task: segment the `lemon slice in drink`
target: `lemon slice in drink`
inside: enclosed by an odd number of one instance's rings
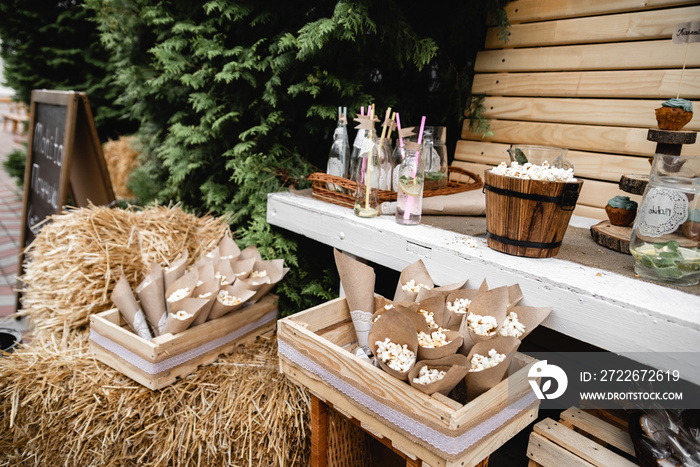
[[[402,191],[410,196],[420,196],[421,184],[418,179],[411,179],[407,181],[399,180],[399,186]]]

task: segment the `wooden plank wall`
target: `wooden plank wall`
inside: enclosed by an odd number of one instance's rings
[[[577,176],[585,180],[575,214],[605,220],[604,206],[611,197],[622,193],[617,185],[622,174],[648,174],[655,144],[646,140],[647,129],[657,127],[653,111],[664,101],[677,95],[681,78],[680,96],[693,101],[694,110],[700,110],[700,43],[674,44],[670,38],[677,23],[700,20],[700,2],[685,0],[515,0],[506,7],[511,34],[507,42],[499,41],[497,28],[488,29],[484,50],[478,53],[472,90],[474,95],[484,95],[485,116],[490,119],[494,136],[486,138],[470,133],[467,119],[456,148],[454,165],[481,173],[486,169],[509,159],[506,149],[513,143],[547,145],[567,148]],[[683,147],[683,155],[700,155],[700,143]],[[700,117],[696,116],[685,129],[700,131]]]

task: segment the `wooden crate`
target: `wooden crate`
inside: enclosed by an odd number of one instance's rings
[[[558,422],[548,418],[538,422],[530,436],[527,452],[530,467],[590,466],[613,467],[625,467],[639,465],[634,462],[635,450],[627,429],[626,419],[615,417],[611,412],[582,410],[577,408],[570,408],[562,413]]]
[[[90,316],[90,349],[97,359],[141,384],[151,389],[159,389],[171,384],[178,378],[191,373],[199,366],[211,363],[221,354],[232,351],[236,346],[241,345],[275,329],[277,317],[277,295],[267,295],[257,302],[230,314],[188,329],[175,335],[169,333],[156,337],[149,342],[131,331],[116,308]]]
[[[356,337],[345,298],[339,298],[278,321],[278,341],[281,370],[293,381],[306,388],[322,402],[332,405],[334,409],[359,422],[363,429],[377,438],[389,440],[393,449],[403,453],[412,465],[423,461],[432,466],[471,466],[477,464],[535,419],[537,415],[539,404],[527,380],[527,372],[534,359],[519,353],[513,358],[512,364],[517,372],[465,406],[439,394],[429,396],[357,357],[352,353],[357,346]],[[325,458],[322,447],[315,447],[312,442],[312,458],[322,465]],[[312,440],[316,436],[312,426]]]

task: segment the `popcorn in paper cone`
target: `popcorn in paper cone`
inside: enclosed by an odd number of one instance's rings
[[[455,354],[437,359],[419,361],[410,372],[408,377],[408,381],[410,385],[429,395],[439,393],[447,396],[458,383],[467,375],[470,366],[469,361],[466,356],[459,354]],[[437,376],[439,379],[431,375],[430,370],[435,370],[445,373]],[[425,367],[429,370],[420,379],[421,369]]]
[[[185,249],[180,257],[169,266],[164,268],[164,288],[167,290],[172,283],[173,283],[183,275],[185,271],[186,265],[188,258],[188,251],[189,250]]]
[[[512,337],[506,337],[498,336],[494,338],[480,342],[474,345],[467,357],[470,363],[470,370],[465,377],[467,392],[467,400],[471,401],[498,384],[503,378],[507,371],[512,355],[517,349],[520,343],[519,339]]]
[[[418,360],[433,360],[449,356],[457,353],[461,347],[463,342],[463,338],[459,332],[455,331],[435,329],[431,329],[429,333],[418,333],[418,340],[419,344],[418,351]]]
[[[167,312],[163,279],[163,268],[157,263],[152,263],[149,267],[149,271],[144,280],[135,289],[147,320],[155,336],[159,335],[161,327],[163,326],[167,317]]]
[[[551,307],[542,307],[516,306],[509,309],[505,319],[498,331],[498,335],[505,336],[510,336],[518,338],[522,340],[548,316],[551,311]]]
[[[478,289],[461,289],[450,293],[446,298],[444,316],[443,320],[445,324],[443,327],[453,330],[459,330],[463,321],[465,320],[471,303],[478,293]]]
[[[238,246],[235,242],[229,235],[225,235],[220,242],[218,247],[219,251],[220,259],[228,260],[232,262],[237,260],[240,257],[241,251]]]
[[[506,315],[508,302],[508,287],[499,287],[485,291],[480,290],[472,301],[466,319],[463,320],[459,331],[464,338],[464,342],[460,352],[464,354],[468,354],[471,348],[475,343],[494,338]]]
[[[148,341],[152,339],[146,320],[144,313],[140,308],[134,296],[128,281],[121,270],[121,275],[111,295],[111,299],[117,307],[120,313],[134,332],[142,338]]]
[[[241,260],[239,259],[231,262],[231,267],[237,279],[243,279],[248,278],[253,270],[256,260],[254,257],[249,259]]]
[[[426,322],[431,330],[445,328],[444,324],[445,312],[445,301],[444,297],[438,296],[434,296],[419,302],[417,312]]]
[[[383,370],[395,377],[403,381],[407,380],[410,371],[416,363],[418,343],[417,336],[414,326],[410,319],[394,309],[389,309],[384,312],[373,324],[368,336],[369,346]]]
[[[401,273],[394,297],[394,302],[409,301],[416,301],[420,289],[427,288],[432,289],[434,284],[422,260],[418,261],[406,267]]]
[[[235,275],[228,260],[217,260],[214,264],[214,270],[215,272],[214,277],[220,281],[220,285],[223,286],[232,285],[236,279]]]
[[[194,266],[199,267],[205,264],[210,263],[217,263],[220,259],[220,255],[218,246],[203,255],[195,262]]]
[[[194,269],[179,278],[168,287],[165,292],[166,304],[168,311],[172,311],[173,306],[180,300],[192,297],[198,281],[198,269]]]
[[[215,280],[215,270],[213,262],[208,262],[204,264],[197,267],[198,275],[198,282],[197,286],[209,281]]]
[[[204,323],[208,318],[213,305],[220,289],[220,281],[214,278],[195,288],[192,298],[205,299],[209,302],[204,306],[191,325],[194,326]]]
[[[204,299],[187,298],[177,302],[168,314],[168,316],[162,334],[175,334],[183,331],[189,328],[203,308],[207,305],[208,300]]]
[[[257,261],[262,261],[262,257],[255,245],[251,245],[242,250],[238,258],[240,260],[244,260],[253,258]]]
[[[265,295],[278,283],[283,279],[290,269],[284,267],[284,259],[276,259],[268,261],[256,261],[253,270],[247,279],[242,280],[248,284],[247,287],[256,291],[249,301],[253,304]],[[260,272],[265,271],[266,275],[258,278],[253,277],[257,271]],[[258,284],[262,278],[262,284]]]
[[[418,292],[417,296],[415,300],[416,301],[420,302],[429,298],[438,296],[444,298],[452,292],[458,290],[466,288],[467,283],[469,279],[465,279],[456,283],[447,285],[445,286],[435,287],[431,289],[421,288]]]
[[[429,332],[430,328],[424,314],[420,313],[420,304],[413,302],[397,302],[393,304],[393,309],[410,319],[417,333],[420,332]]]
[[[245,302],[250,300],[256,292],[248,289],[243,282],[237,281],[231,286],[223,286],[219,291],[209,313],[208,321],[216,319],[230,312],[235,311],[242,307]]]
[[[369,330],[366,325],[365,316],[369,314],[370,318],[374,312],[374,297],[375,273],[373,268],[354,259],[334,248],[334,255],[337,268],[341,282],[351,314],[355,313],[355,317],[353,317],[353,323],[360,347],[367,352],[368,338],[368,334]],[[372,323],[370,320],[370,328]]]

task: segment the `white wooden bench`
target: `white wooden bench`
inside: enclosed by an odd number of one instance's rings
[[[700,6],[696,0],[611,0],[604,2],[590,2],[577,0],[516,0],[506,7],[511,33],[507,42],[498,39],[498,28],[491,28],[486,35],[485,49],[477,54],[472,94],[484,96],[484,116],[489,119],[493,136],[485,138],[470,131],[467,119],[455,152],[455,165],[478,173],[509,159],[506,150],[513,143],[547,145],[567,148],[577,176],[585,180],[575,214],[605,220],[604,206],[612,196],[623,194],[616,186],[623,174],[648,174],[650,169],[648,159],[654,152],[656,143],[647,141],[647,129],[656,127],[654,111],[664,101],[677,95],[682,74],[680,97],[693,101],[696,110],[700,105],[700,44],[674,44],[671,38],[674,27],[679,23],[700,19]],[[700,155],[700,144],[684,146],[683,155]],[[700,118],[696,117],[685,129],[700,131]]]
[[[11,132],[22,135],[26,134],[25,124],[29,119],[28,111],[25,104],[16,102],[10,102],[9,107],[9,112],[7,112],[2,114],[3,120],[3,130],[7,132],[7,127],[8,121],[11,125]]]

